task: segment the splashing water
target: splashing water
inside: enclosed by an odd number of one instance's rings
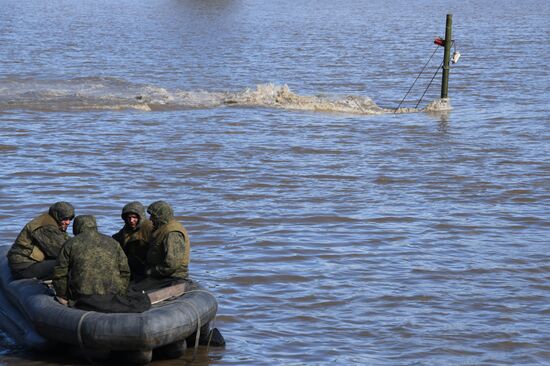
[[[301,96],[292,92],[287,85],[279,86],[272,84],[264,84],[256,86],[256,90],[248,89],[225,100],[225,104],[235,104],[241,106],[251,106],[281,108],[292,110],[331,112],[371,114],[377,114],[384,113],[386,110],[377,106],[371,99],[363,97],[353,96],[348,96],[336,98],[332,98],[321,96]]]
[[[368,97],[351,95],[343,96],[329,96],[321,95],[311,96],[299,95],[291,91],[287,85],[263,84],[257,85],[255,89],[248,89],[238,92],[220,92],[171,90],[151,85],[140,85],[113,78],[78,78],[67,81],[63,80],[53,81],[20,79],[4,80],[2,84],[6,86],[0,89],[0,110],[15,109],[24,109],[49,111],[80,110],[114,110],[133,109],[145,111],[199,108],[213,108],[225,106],[252,108],[256,107],[303,111],[373,115],[387,113],[412,113],[422,111],[439,111],[451,109],[448,100],[435,100],[424,109],[409,108],[389,109],[380,107]]]

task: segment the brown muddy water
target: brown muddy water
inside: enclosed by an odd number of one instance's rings
[[[58,199],[73,202],[79,214],[96,214],[101,232],[112,234],[121,227],[120,209],[126,202],[168,200],[190,233],[192,245],[191,274],[218,297],[219,309],[216,325],[228,341],[225,349],[200,349],[195,365],[331,365],[542,365],[550,363],[550,265],[549,261],[550,167],[550,86],[550,2],[538,0],[492,2],[488,1],[330,1],[162,0],[149,2],[60,0],[55,2],[0,0],[0,241],[10,245],[23,225]],[[434,49],[433,37],[444,36],[445,14],[453,13],[455,44],[462,57],[452,68],[450,84],[452,111],[391,114]],[[0,340],[0,365],[86,365],[87,361],[65,352],[52,355],[30,353],[3,336]],[[440,50],[403,107],[413,108],[442,59]],[[439,74],[418,109],[438,98]],[[190,352],[179,360],[153,362],[160,366],[189,364]]]

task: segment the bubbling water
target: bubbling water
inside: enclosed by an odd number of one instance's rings
[[[171,90],[159,86],[134,84],[119,79],[93,77],[68,80],[55,80],[51,81],[22,79],[5,81],[9,86],[0,90],[0,110],[21,109],[44,111],[63,111],[116,110],[132,109],[144,111],[218,108],[218,107],[271,108],[299,111],[369,115],[376,115],[390,113],[406,113],[442,111],[450,109],[449,99],[435,100],[424,109],[410,108],[389,109],[380,107],[370,97],[354,95],[301,95],[294,92],[285,84],[279,85],[268,83],[236,92],[212,92],[199,90],[189,91],[177,89]]]

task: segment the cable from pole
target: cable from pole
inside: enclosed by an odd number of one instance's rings
[[[429,83],[421,97],[417,103],[415,107],[415,109],[418,108],[418,107],[422,100],[425,95],[430,87],[432,83],[439,71],[443,66],[444,61],[442,61],[440,65],[437,69]],[[451,46],[452,48],[455,44],[455,41],[452,41]]]
[[[434,51],[422,69],[407,92],[397,107],[394,111],[395,112],[399,109],[402,104],[412,89],[419,78],[422,74],[429,63],[437,51],[438,50],[438,46],[437,45]]]
[[[442,68],[443,64],[443,61],[440,66],[437,69],[429,83],[421,97],[417,103],[415,107],[415,109],[419,107],[418,106],[421,102],[423,98],[427,92],[436,76],[441,68]]]

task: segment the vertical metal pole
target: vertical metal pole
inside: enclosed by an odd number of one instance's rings
[[[441,88],[441,98],[448,98],[448,84],[450,65],[450,55],[452,43],[452,14],[447,14],[446,22],[445,43],[444,55],[443,68],[443,72]]]

